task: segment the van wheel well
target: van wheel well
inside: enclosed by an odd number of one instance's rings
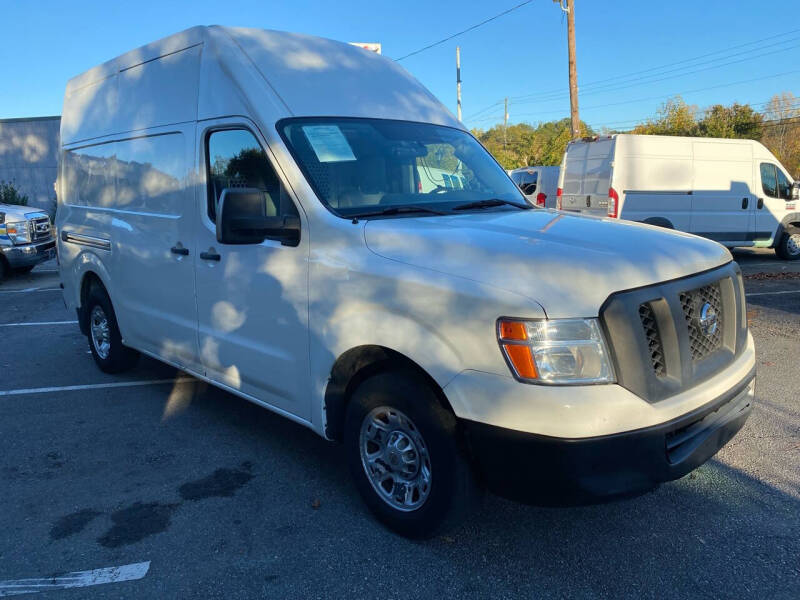
[[[661,227],[668,229],[674,229],[673,225],[668,219],[661,217],[654,217],[643,220],[643,223]]]
[[[79,326],[81,331],[84,335],[88,335],[88,331],[84,311],[90,292],[94,287],[98,287],[108,292],[97,274],[89,270],[83,277],[81,284],[80,300],[80,304],[77,310]]]
[[[426,371],[415,362],[401,353],[382,346],[372,345],[365,345],[348,350],[337,359],[332,369],[325,392],[326,436],[330,439],[342,442],[346,407],[353,393],[364,380],[380,372],[410,370],[419,374],[426,380],[444,408],[453,412],[441,388]]]

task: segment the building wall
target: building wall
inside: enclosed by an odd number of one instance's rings
[[[10,182],[23,194],[28,195],[28,205],[50,211],[54,210],[56,194],[55,187],[58,165],[60,117],[21,118],[0,120],[0,181]]]

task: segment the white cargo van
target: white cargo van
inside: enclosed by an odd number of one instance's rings
[[[700,238],[630,223],[614,223],[547,210],[533,210],[497,162],[425,88],[393,61],[347,44],[292,33],[216,27],[197,27],[130,52],[81,74],[67,84],[62,121],[57,229],[65,301],[75,311],[96,363],[107,373],[131,368],[139,353],[154,357],[342,443],[357,487],[370,509],[388,526],[411,537],[428,535],[471,496],[475,480],[511,497],[534,499],[556,494],[588,499],[641,490],[682,476],[708,459],[743,426],[753,403],[755,352],[747,327],[741,274],[726,248]],[[451,176],[451,187],[437,183],[442,174]]]
[[[512,170],[508,174],[521,190],[531,204],[543,208],[556,208],[556,197],[560,168],[551,166],[529,166]]]
[[[748,140],[618,134],[597,138],[589,138],[569,143],[564,156],[559,184],[560,209],[642,222],[692,233],[717,241],[729,247],[772,247],[782,259],[793,260],[800,259],[800,206],[798,202],[798,187],[777,159],[759,142]]]

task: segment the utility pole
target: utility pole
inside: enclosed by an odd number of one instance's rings
[[[508,112],[508,99],[507,96],[504,100],[504,129],[503,131],[504,135],[504,139],[503,144],[505,149],[507,142],[507,127],[509,115]]]
[[[580,137],[580,126],[578,102],[577,73],[575,43],[574,12],[574,0],[553,0],[554,2],[559,3],[561,10],[567,14],[568,52],[569,81],[570,99],[571,127],[572,138],[576,139]]]
[[[457,46],[456,50],[457,92],[457,117],[460,122],[462,119],[461,86],[460,61],[460,47]]]
[[[574,6],[575,0],[565,0],[567,5],[568,54],[569,70],[570,106],[571,118],[572,138],[577,139],[580,135],[580,124],[578,104],[577,70],[576,61],[574,11]]]

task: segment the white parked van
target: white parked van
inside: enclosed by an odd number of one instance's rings
[[[715,240],[729,247],[757,246],[774,248],[779,257],[789,260],[800,259],[800,209],[797,186],[777,159],[759,142],[748,140],[619,134],[570,142],[564,155],[559,185],[560,209],[643,222],[684,231]]]
[[[551,166],[529,166],[511,170],[509,174],[531,204],[543,208],[555,208],[560,168]]]
[[[130,52],[69,81],[63,109],[57,226],[65,301],[76,313],[98,366],[109,373],[129,369],[143,352],[344,444],[356,485],[369,507],[385,524],[406,535],[426,536],[470,497],[475,479],[502,494],[528,499],[559,493],[588,499],[641,490],[682,476],[708,459],[743,426],[753,403],[755,352],[747,327],[741,274],[725,248],[700,238],[630,223],[615,223],[532,208],[495,160],[425,88],[393,61],[347,44],[292,33],[216,27],[197,27]],[[426,184],[424,178],[455,174],[461,179],[453,187]]]

